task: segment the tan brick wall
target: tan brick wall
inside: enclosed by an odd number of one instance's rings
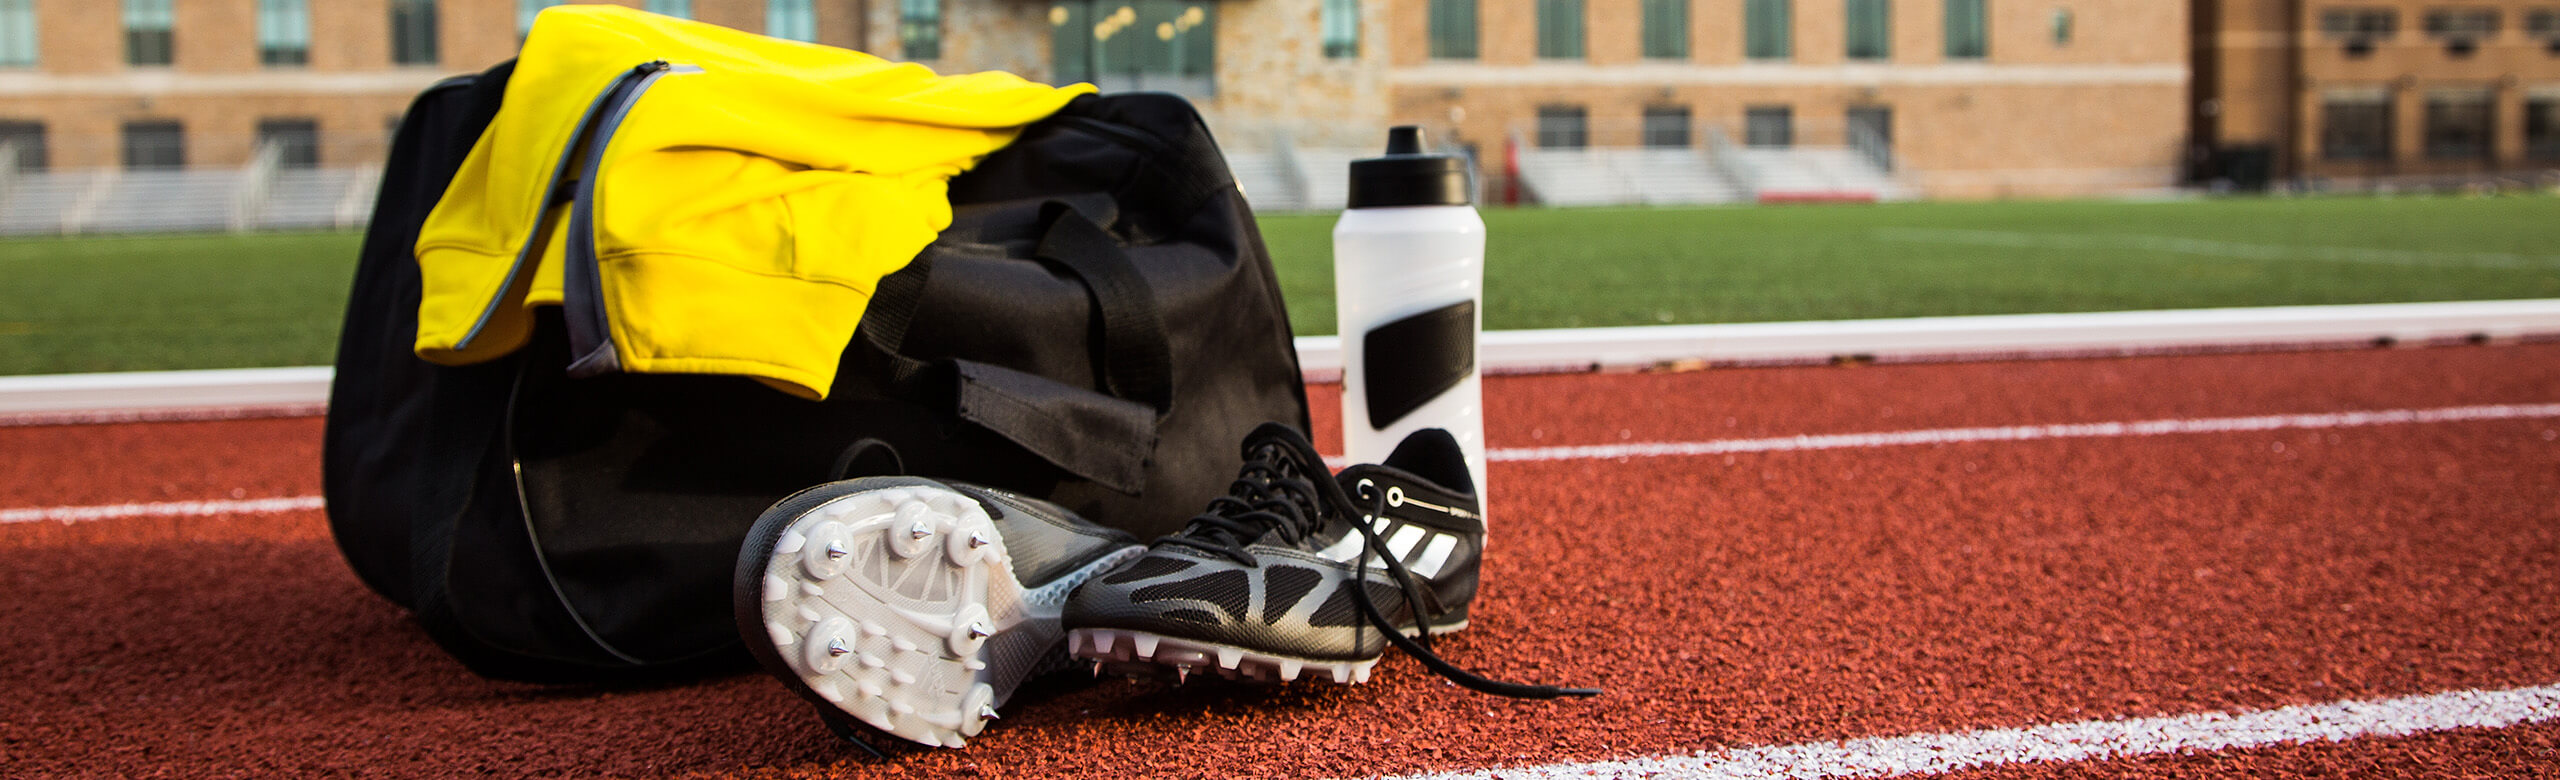
[[[1633,144],[1645,105],[1684,105],[1699,122],[1736,128],[1745,105],[1793,105],[1802,143],[1837,143],[1843,113],[1851,105],[1891,106],[1897,151],[1917,182],[1942,194],[2030,194],[2040,170],[2052,181],[2114,181],[2170,165],[2183,134],[2185,87],[2156,73],[2185,65],[2186,3],[2176,0],[1992,0],[1987,62],[1948,64],[1943,55],[1942,0],[1892,0],[1892,65],[1843,64],[1842,0],[1799,0],[1793,17],[1794,58],[1778,64],[1742,61],[1742,0],[1692,0],[1688,66],[1640,58],[1640,0],[1586,0],[1586,58],[1562,62],[1536,58],[1535,0],[1480,0],[1480,59],[1459,63],[1427,62],[1426,0],[1364,0],[1362,52],[1354,60],[1322,57],[1318,0],[1208,0],[1219,13],[1216,93],[1198,101],[1225,144],[1239,148],[1265,147],[1284,137],[1303,145],[1368,147],[1389,122],[1422,123],[1443,136],[1495,155],[1507,134],[1530,125],[1540,104],[1586,105],[1598,144]],[[131,84],[109,96],[10,98],[0,114],[41,116],[52,124],[57,167],[114,163],[118,125],[134,118],[175,118],[189,128],[191,161],[211,166],[243,160],[259,117],[317,116],[331,164],[378,153],[381,126],[436,74],[478,70],[514,53],[514,0],[441,0],[440,63],[429,69],[390,66],[387,0],[311,0],[314,36],[307,74],[382,74],[390,86],[363,94],[180,95]],[[942,57],[926,64],[948,73],[1000,68],[1043,81],[1051,76],[1049,4],[1035,0],[946,0]],[[112,4],[93,0],[38,0],[45,72],[123,78],[120,20]],[[168,72],[256,74],[254,0],[180,0],[179,63]],[[820,40],[901,59],[894,0],[817,0]],[[1975,71],[2034,71],[2040,68],[2128,68],[2144,73],[2121,83],[2084,79],[2056,84],[1966,76]],[[764,0],[694,0],[696,19],[751,31],[763,30]],[[2060,45],[2051,38],[2051,14],[2059,8],[2073,13],[2074,38]],[[1434,82],[1450,67],[1494,76],[1488,81]],[[1878,69],[1935,75],[1921,82],[1881,78]],[[76,137],[99,151],[74,153]]]
[[[1047,3],[1018,0],[994,0],[987,2],[944,0],[940,58],[916,60],[905,52],[900,33],[900,8],[895,0],[879,0],[869,5],[867,20],[869,37],[850,46],[887,58],[922,62],[945,74],[999,70],[1046,82],[1052,74],[1050,28]]]
[[[192,167],[218,167],[244,165],[254,150],[257,125],[267,119],[313,119],[319,124],[323,165],[358,165],[378,162],[386,150],[386,124],[405,109],[411,95],[306,95],[158,97],[147,98],[45,97],[12,99],[0,113],[0,120],[39,116],[47,120],[50,164],[60,170],[121,166],[123,125],[134,121],[178,121],[184,129],[187,160]]]
[[[268,119],[313,119],[319,125],[323,165],[358,165],[378,161],[387,149],[389,125],[423,87],[444,75],[480,70],[516,54],[516,0],[439,0],[438,62],[430,66],[392,66],[388,0],[310,0],[309,60],[305,66],[267,67],[258,62],[255,0],[178,0],[173,66],[133,68],[125,65],[120,7],[106,0],[36,0],[40,59],[35,73],[0,71],[0,120],[37,120],[46,123],[50,166],[60,169],[120,166],[123,125],[135,121],[177,121],[185,129],[188,164],[207,168],[245,164],[254,150],[257,124]],[[859,0],[819,0],[816,4],[821,41],[852,45],[862,27]],[[763,28],[764,0],[695,0],[696,19],[754,31]],[[94,92],[69,95],[40,83],[48,76],[82,79]],[[376,90],[312,86],[315,80],[349,76],[384,85]],[[242,79],[274,82],[274,90],[240,89]],[[576,0],[639,7],[643,0]],[[10,94],[12,83],[34,85],[34,90]]]
[[[39,71],[58,73],[81,73],[125,71],[120,16],[115,5],[97,0],[36,0],[34,7],[38,22]]]
[[[1945,56],[1943,0],[1891,0],[1891,52],[1887,64],[1847,60],[1844,1],[1797,0],[1792,15],[1793,57],[1777,62],[1745,62],[1743,43],[1744,0],[1693,0],[1688,69],[1643,60],[1640,55],[1640,5],[1634,0],[1586,0],[1587,62],[1536,61],[1534,0],[1480,0],[1480,60],[1452,62],[1427,59],[1427,3],[1398,3],[1392,13],[1390,115],[1392,121],[1418,123],[1478,148],[1493,168],[1507,136],[1533,137],[1537,110],[1548,105],[1584,107],[1594,145],[1635,145],[1646,106],[1686,106],[1701,130],[1712,125],[1738,141],[1744,109],[1764,104],[1792,107],[1798,145],[1844,144],[1846,113],[1854,105],[1891,108],[1895,151],[1906,177],[1932,195],[1954,197],[2058,195],[2168,186],[2185,137],[2186,4],[2164,0],[1989,0],[1987,58],[1950,63]],[[2054,40],[2051,14],[2069,10],[2074,33],[2066,43]]]
[[[1383,77],[1385,53],[1380,40],[1385,28],[1390,0],[1364,0],[1361,50],[1357,58],[1326,58],[1323,53],[1320,22],[1321,0],[1250,0],[1220,4],[1218,70],[1215,96],[1197,102],[1223,144],[1238,148],[1266,148],[1284,137],[1299,145],[1364,146],[1382,137],[1388,113]]]

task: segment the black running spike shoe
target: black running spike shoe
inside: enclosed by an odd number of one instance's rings
[[[1156,540],[1145,555],[1081,587],[1065,609],[1071,654],[1125,672],[1170,667],[1180,678],[1196,672],[1270,683],[1319,678],[1338,683],[1364,682],[1390,643],[1404,649],[1437,673],[1482,692],[1533,698],[1594,694],[1594,690],[1522,685],[1484,679],[1443,662],[1426,645],[1431,634],[1464,629],[1477,585],[1484,526],[1459,445],[1444,431],[1432,428],[1410,436],[1383,464],[1352,466],[1335,478],[1301,433],[1283,424],[1265,424],[1246,437],[1241,476],[1182,531]]]
[[[834,733],[876,752],[861,727],[924,745],[962,748],[1026,679],[1072,666],[1063,652],[1060,613],[1070,593],[1086,580],[1136,557],[1146,550],[1126,533],[1096,526],[1053,504],[989,488],[910,477],[874,477],[824,484],[785,498],[760,516],[745,541],[733,591],[737,620],[747,648],[766,670],[813,705]]]

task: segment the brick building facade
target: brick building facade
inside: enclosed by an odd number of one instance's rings
[[[2220,152],[2200,156],[2212,173],[2280,178],[2457,175],[2560,168],[2560,0],[2357,0],[2336,2],[2297,0],[2204,0],[2195,21],[2193,135],[2200,149]]]
[[[2494,3],[2502,18],[2467,58],[2447,58],[2442,38],[2420,27],[2436,1],[2375,1],[2340,7],[2398,9],[2398,27],[2358,53],[2322,26],[2329,4],[2307,0],[2192,0],[2095,0],[613,0],[726,26],[856,48],[949,70],[1005,69],[1039,80],[1092,80],[1107,89],[1170,89],[1192,96],[1230,147],[1368,147],[1390,123],[1417,123],[1488,158],[1511,146],[1855,145],[1875,150],[1921,193],[1942,196],[2060,195],[2167,186],[2195,143],[2281,143],[2308,173],[2450,170],[2539,159],[2557,76],[2522,4]],[[0,143],[15,149],[22,169],[241,165],[260,147],[284,149],[288,164],[357,165],[380,159],[388,129],[415,92],[445,75],[479,69],[513,54],[523,23],[547,3],[518,0],[0,0]],[[2440,125],[2484,88],[2495,128],[2479,161],[2427,154],[2429,138],[2447,155],[2459,145]],[[2332,115],[2387,128],[2388,157],[2359,149],[2355,132],[2323,130]]]

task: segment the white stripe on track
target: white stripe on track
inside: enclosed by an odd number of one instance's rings
[[[96,506],[73,506],[0,510],[0,525],[39,522],[57,522],[65,524],[136,517],[181,517],[235,514],[265,514],[322,509],[324,504],[320,496],[303,496],[254,499],[137,503]]]
[[[2309,414],[1942,429],[1683,442],[1646,442],[1606,445],[1497,449],[1486,454],[1491,461],[1539,461],[1704,455],[2077,438],[2095,438],[2357,427],[2404,424],[2551,418],[2560,417],[2560,403],[2550,404],[2500,405]]]
[[[2250,260],[2355,263],[2421,267],[2548,268],[2560,263],[2560,256],[2516,253],[2378,249],[2374,248],[2251,243],[2139,234],[2059,233],[1933,228],[1880,228],[1871,233],[1877,238],[1889,241],[2038,249],[2082,249],[2143,251]]]
[[[1497,769],[1415,776],[1410,780],[1546,780],[1550,778],[1643,777],[1658,780],[1698,780],[1867,778],[1935,774],[2024,763],[2089,761],[2179,753],[2235,750],[2262,746],[2405,736],[2467,728],[2500,728],[2560,719],[2560,684],[2502,690],[2466,690],[2382,700],[2349,701],[2248,712],[2226,712],[2054,724],[2022,728],[1898,736],[1726,750],[1711,753]]]
[[[2560,403],[2547,404],[2495,405],[2310,414],[1923,430],[1681,442],[1645,442],[1609,445],[1495,449],[1488,452],[1488,460],[1505,462],[1685,456],[2076,438],[2097,438],[2356,427],[2401,424],[2560,418]],[[276,513],[320,509],[324,499],[315,496],[235,500],[220,500],[10,509],[0,509],[0,525],[48,521],[73,523],[130,517],[162,517]],[[1326,458],[1335,469],[1347,464],[1340,456]]]

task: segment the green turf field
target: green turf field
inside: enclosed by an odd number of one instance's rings
[[[2235,306],[2560,297],[2560,197],[2251,199],[2162,202],[1952,203],[1693,209],[1488,210],[1487,327],[1497,329]],[[328,364],[359,237],[350,233],[0,241],[0,374]],[[1328,216],[1273,216],[1262,220],[1300,334],[1333,332]]]

